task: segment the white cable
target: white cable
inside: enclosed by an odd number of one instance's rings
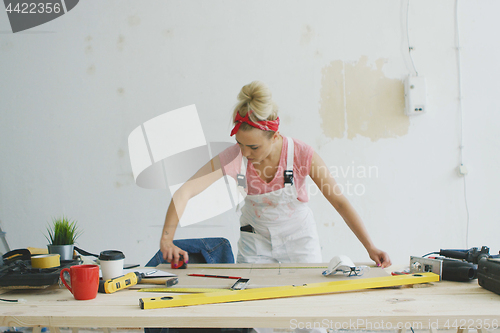
[[[461,66],[461,57],[460,50],[461,52],[460,37],[460,33],[458,19],[458,0],[456,0],[455,13],[456,35],[457,62],[458,82],[458,105],[460,117],[460,164],[463,165],[463,147],[464,149],[463,140],[463,123],[464,123],[462,107],[462,89]]]
[[[67,13],[68,12],[66,7],[65,0],[62,0],[61,2],[63,9],[64,13]]]
[[[418,76],[418,73],[415,66],[412,56],[412,52],[413,48],[410,44],[409,35],[409,8],[410,0],[407,0],[406,15],[406,29],[407,35],[408,51],[412,66],[416,76]]]
[[[460,165],[463,166],[464,133],[463,127],[464,121],[464,116],[462,104],[462,88],[461,65],[461,47],[460,40],[459,17],[458,12],[459,4],[459,0],[456,0],[455,7],[455,20],[456,38],[457,60],[458,94],[458,109],[460,116],[460,142],[459,153]],[[467,198],[466,175],[462,175],[464,184],[464,199],[466,211],[467,220],[466,225],[466,248],[469,248],[468,242],[469,236],[469,231],[470,217]]]
[[[470,248],[469,247],[468,243],[469,235],[469,210],[467,200],[467,193],[466,182],[466,178],[464,174],[463,178],[464,182],[464,197],[466,212],[467,217],[466,230],[466,249]]]

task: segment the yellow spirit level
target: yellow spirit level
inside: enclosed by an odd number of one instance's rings
[[[439,275],[432,273],[421,273],[423,274],[401,275],[360,279],[354,279],[338,281],[306,284],[299,286],[292,285],[288,286],[260,288],[240,290],[227,290],[214,292],[185,295],[170,296],[150,298],[143,298],[139,299],[139,304],[141,309],[148,309],[208,304],[267,299],[297,296],[317,295],[345,291],[349,291],[367,289],[433,282],[439,281]]]

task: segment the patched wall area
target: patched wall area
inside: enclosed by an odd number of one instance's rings
[[[345,138],[352,139],[358,135],[370,138],[372,142],[383,138],[390,138],[407,135],[410,122],[408,117],[404,113],[404,86],[402,80],[386,78],[382,70],[384,63],[384,59],[377,59],[374,68],[368,64],[368,57],[364,56],[357,63],[348,63],[341,60],[333,61],[322,70],[322,80],[320,110],[322,121],[322,128],[325,135],[330,138]]]

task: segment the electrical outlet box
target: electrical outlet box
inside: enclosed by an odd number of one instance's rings
[[[409,116],[419,115],[426,113],[427,109],[426,88],[426,84],[425,77],[419,76],[407,76],[404,82],[405,98],[405,114]]]
[[[468,170],[465,165],[464,166],[463,164],[458,167],[458,173],[463,176],[464,176],[468,174]]]

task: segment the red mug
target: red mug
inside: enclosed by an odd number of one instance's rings
[[[61,270],[60,275],[61,280],[69,291],[73,294],[74,298],[78,300],[87,300],[94,299],[97,295],[99,283],[99,265],[76,265],[69,268],[65,268]],[[64,277],[64,272],[68,272],[70,279],[70,285],[68,285]]]

